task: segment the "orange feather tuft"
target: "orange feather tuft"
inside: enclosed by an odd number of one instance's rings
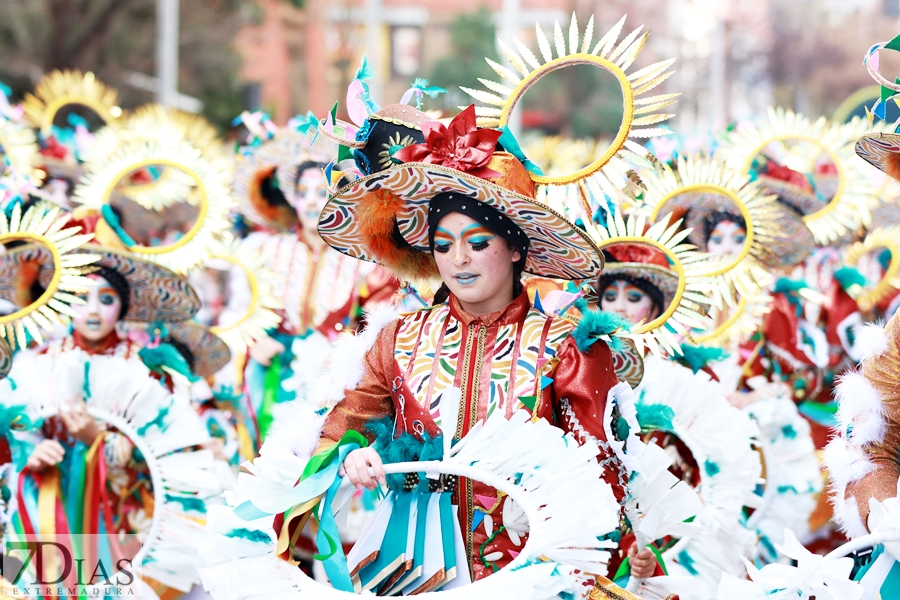
[[[254,173],[250,186],[249,200],[252,207],[268,224],[277,226],[285,229],[289,228],[297,222],[297,218],[295,210],[289,206],[272,206],[261,193],[262,186],[266,180],[275,177],[276,166],[274,167],[259,170]]]
[[[392,271],[400,280],[421,280],[438,277],[438,271],[432,255],[414,249],[410,246],[399,247],[394,237],[395,217],[403,207],[403,200],[387,190],[380,189],[365,196],[358,204],[355,217],[359,223],[360,233],[372,258]]]
[[[884,164],[884,172],[891,177],[897,180],[900,180],[900,154],[894,153],[892,152],[885,157]]]

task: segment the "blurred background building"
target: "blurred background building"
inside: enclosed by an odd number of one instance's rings
[[[364,53],[375,68],[372,96],[383,104],[397,101],[415,77],[425,77],[451,92],[425,107],[449,110],[468,102],[457,86],[477,86],[477,78],[493,76],[483,56],[502,61],[494,40],[515,36],[532,46],[535,21],[550,29],[557,20],[565,27],[574,11],[582,28],[593,14],[598,36],[627,13],[626,32],[641,24],[653,32],[637,66],[676,56],[676,74],[665,83],[667,90],[683,93],[671,126],[684,133],[701,133],[763,112],[771,103],[791,108],[812,116],[845,114],[872,91],[862,91],[871,81],[859,63],[873,42],[893,38],[900,26],[900,0],[183,0],[179,9],[177,89],[223,129],[242,109],[265,109],[280,125],[293,115],[310,109],[320,116],[343,97]],[[156,93],[157,8],[166,0],[0,0],[0,77],[15,97],[53,67],[90,70],[119,90],[125,107],[153,100]],[[599,137],[618,128],[621,96],[613,78],[572,68],[542,81],[528,97],[522,112],[523,127],[582,137]],[[900,61],[884,57],[882,72],[900,74]],[[575,88],[579,94],[559,92]]]

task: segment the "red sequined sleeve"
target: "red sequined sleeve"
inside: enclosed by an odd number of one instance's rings
[[[390,323],[380,331],[373,346],[365,355],[362,367],[364,372],[359,384],[353,390],[346,390],[344,400],[333,409],[327,418],[323,430],[322,437],[337,442],[347,430],[356,430],[370,438],[365,429],[369,421],[394,414],[391,396],[391,386],[394,370],[394,341],[399,320]],[[351,364],[346,368],[354,368]]]
[[[604,425],[604,415],[609,391],[618,383],[609,347],[602,341],[594,342],[586,353],[581,353],[571,336],[563,343],[559,355],[559,362],[553,374],[553,382],[545,391],[550,390],[559,426],[566,431],[573,433],[578,441],[583,443],[588,439],[594,439],[601,450],[600,460],[607,466],[604,479],[611,484],[618,500],[624,497],[624,472],[618,459],[608,445]]]

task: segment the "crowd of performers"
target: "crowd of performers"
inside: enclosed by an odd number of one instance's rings
[[[264,113],[245,113],[235,120],[236,143],[227,144],[203,118],[152,105],[123,112],[113,91],[89,73],[51,72],[17,105],[0,96],[0,524],[4,543],[36,536],[69,544],[78,556],[141,565],[130,592],[168,599],[185,595],[226,600],[438,594],[450,598],[853,598],[890,598],[900,594],[900,414],[900,207],[900,137],[884,119],[885,103],[900,87],[878,73],[878,56],[896,42],[874,45],[865,61],[883,93],[868,117],[841,124],[777,109],[702,139],[685,140],[663,125],[678,95],[657,90],[670,74],[671,59],[633,69],[648,36],[638,29],[620,39],[624,19],[594,44],[594,21],[582,30],[573,16],[566,36],[557,23],[552,40],[537,26],[533,51],[519,40],[504,46],[512,69],[489,61],[499,79],[465,91],[477,102],[451,115],[425,109],[443,90],[418,79],[398,103],[381,106],[370,96],[365,58],[344,99],[327,115],[301,115],[278,127]],[[606,69],[622,84],[625,115],[616,139],[600,145],[515,137],[505,124],[523,94],[546,73],[578,63]],[[5,562],[3,595],[113,595],[68,573],[58,594],[27,587],[38,566]]]

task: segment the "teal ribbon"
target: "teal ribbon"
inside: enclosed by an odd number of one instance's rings
[[[350,575],[346,557],[342,551],[339,531],[331,508],[335,497],[342,481],[342,477],[335,477],[322,501],[325,508],[322,512],[316,537],[316,543],[319,554],[315,558],[321,562],[331,585],[336,589],[346,592],[354,592],[354,587]],[[358,448],[357,444],[348,444],[340,453],[341,460],[331,463],[339,465],[343,463],[343,458],[349,450]]]
[[[129,247],[133,247],[138,245],[136,241],[124,230],[118,218],[111,208],[109,204],[104,204],[101,208],[101,214],[104,219],[124,244]]]
[[[339,468],[349,453],[367,445],[365,438],[356,431],[348,431],[342,438],[338,445],[327,451],[314,456],[308,463],[299,483],[293,488],[263,507],[248,500],[237,507],[234,512],[240,518],[248,521],[283,513],[300,504],[327,493],[336,479]]]
[[[505,126],[501,126],[499,129],[502,133],[498,141],[505,150],[517,158],[526,168],[530,172],[539,176],[545,175],[539,166],[526,157],[518,142],[510,130]]]

